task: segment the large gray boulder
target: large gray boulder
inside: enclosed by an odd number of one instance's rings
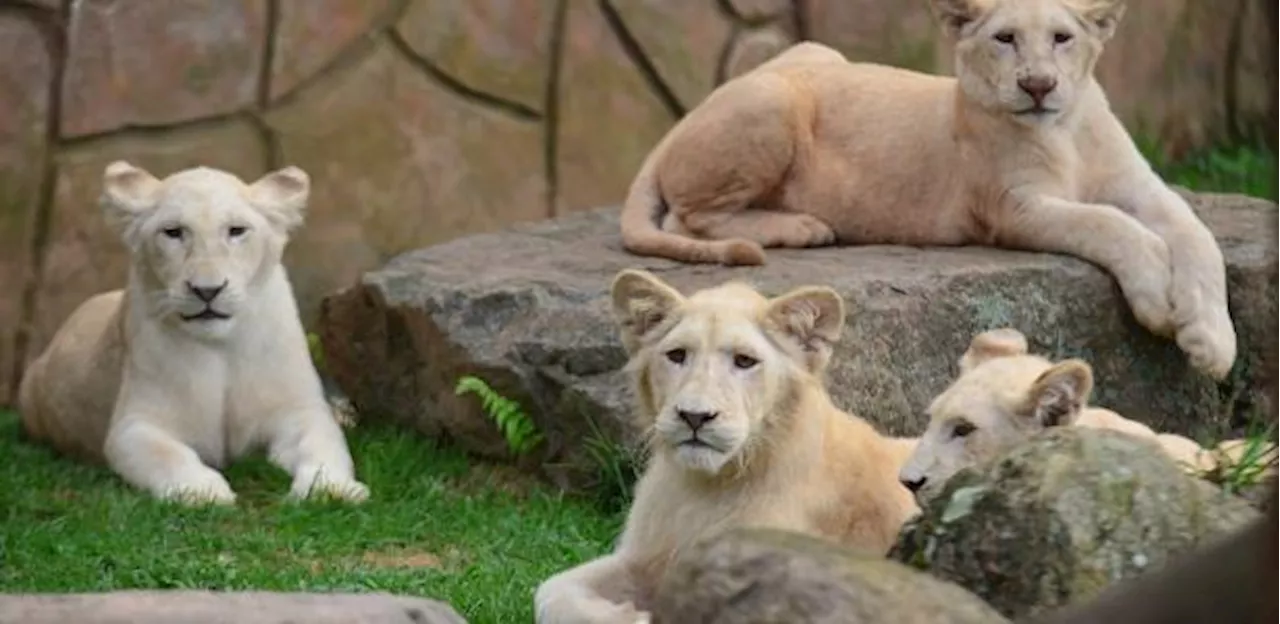
[[[1249,503],[1181,470],[1153,441],[1107,430],[1073,427],[1052,429],[986,463],[964,470],[949,480],[941,494],[925,504],[922,514],[905,525],[890,556],[972,591],[1008,617],[1018,619],[1070,603],[1086,602],[1115,582],[1161,568],[1180,555],[1235,531],[1261,516]]]
[[[917,434],[925,428],[924,406],[953,378],[955,362],[974,333],[1006,324],[1025,332],[1037,353],[1088,358],[1097,375],[1096,402],[1158,428],[1193,435],[1227,428],[1242,413],[1265,408],[1264,390],[1276,385],[1277,211],[1275,203],[1241,196],[1205,195],[1190,198],[1222,244],[1228,264],[1230,302],[1239,337],[1240,355],[1229,383],[1220,385],[1191,369],[1174,342],[1153,336],[1136,324],[1112,277],[1093,265],[1071,257],[985,248],[922,248],[879,246],[770,251],[767,266],[750,268],[691,265],[630,255],[621,248],[616,209],[605,209],[468,237],[401,255],[322,303],[320,329],[328,370],[364,418],[391,418],[484,456],[501,457],[507,452],[502,437],[472,397],[454,396],[457,377],[475,373],[526,406],[549,442],[533,460],[579,486],[592,472],[582,439],[596,430],[606,440],[626,440],[637,431],[630,417],[624,354],[608,311],[607,289],[617,270],[644,267],[686,290],[742,278],[773,294],[804,284],[828,284],[842,293],[849,305],[847,329],[832,362],[829,385],[837,403],[895,434]]]
[[[305,622],[309,624],[466,624],[466,620],[445,603],[428,599],[382,594],[326,594],[254,592],[218,592],[191,590],[131,590],[105,593],[60,594],[22,594],[0,595],[0,622],[30,624],[171,624],[284,624]]]
[[[1008,621],[977,597],[959,587],[880,556],[848,549],[828,541],[792,532],[768,529],[735,529],[692,547],[667,574],[657,592],[652,609],[654,624],[700,623],[705,624],[880,624],[1000,624]]]

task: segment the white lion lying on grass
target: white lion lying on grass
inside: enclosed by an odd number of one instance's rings
[[[960,375],[929,407],[930,424],[900,472],[903,484],[923,499],[934,497],[949,478],[962,469],[987,460],[1052,426],[1080,426],[1110,429],[1153,440],[1191,473],[1202,474],[1242,460],[1248,445],[1245,440],[1226,440],[1212,450],[1203,449],[1195,442],[1180,435],[1155,432],[1147,426],[1108,410],[1087,405],[1093,386],[1092,367],[1077,358],[1054,363],[1045,358],[1029,354],[1025,335],[1009,327],[976,334],[959,363]],[[1275,462],[1276,452],[1274,447],[1255,459],[1262,462]]]
[[[114,162],[105,169],[102,204],[107,217],[130,250],[131,266],[126,289],[95,295],[76,309],[25,373],[19,391],[19,407],[26,433],[66,454],[106,463],[127,482],[162,498],[193,502],[233,503],[236,495],[218,469],[255,448],[265,448],[271,461],[292,474],[291,495],[301,497],[321,493],[352,501],[365,500],[369,490],[353,477],[353,463],[313,365],[281,256],[291,230],[302,223],[310,177],[294,166],[273,172],[248,186],[232,174],[201,167],[185,170],[161,180],[125,162]]]
[[[827,394],[823,379],[832,348],[845,324],[842,298],[829,288],[806,287],[770,300],[743,284],[731,283],[684,296],[649,273],[625,270],[613,281],[612,304],[630,358],[638,415],[652,435],[652,458],[639,482],[620,543],[613,553],[555,575],[540,585],[535,596],[536,621],[557,624],[649,621],[646,607],[660,578],[674,559],[693,542],[728,528],[744,526],[774,527],[822,536],[882,554],[892,544],[902,523],[918,511],[909,492],[898,483],[896,472],[915,442],[884,437],[866,422],[837,409]]]

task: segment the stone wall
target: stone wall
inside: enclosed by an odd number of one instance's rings
[[[671,124],[716,85],[802,37],[834,44],[852,57],[935,71],[949,68],[922,0],[0,0],[0,293],[0,404],[8,403],[23,362],[34,356],[69,312],[90,293],[122,284],[126,262],[122,247],[101,225],[95,203],[103,167],[124,157],[160,176],[198,163],[222,167],[249,179],[284,164],[300,164],[316,180],[309,223],[290,248],[288,262],[308,321],[320,297],[398,252],[471,233],[618,202],[644,154]],[[1262,123],[1276,132],[1275,4],[1262,0],[1132,0],[1122,31],[1099,72],[1124,119],[1179,151]]]

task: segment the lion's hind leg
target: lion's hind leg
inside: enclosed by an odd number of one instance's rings
[[[679,123],[678,132],[670,137],[657,172],[661,194],[670,209],[662,229],[701,239],[734,242],[745,248],[780,247],[808,247],[829,244],[836,239],[832,229],[812,215],[781,211],[772,199],[779,197],[797,155],[805,106],[784,78],[765,74],[723,87]]]
[[[765,247],[801,248],[831,245],[836,241],[835,233],[826,223],[809,214],[768,210],[751,209],[739,212],[693,213],[686,220],[691,230],[705,237],[717,239],[747,239]]]

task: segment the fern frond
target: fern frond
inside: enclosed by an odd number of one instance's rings
[[[518,402],[503,396],[478,377],[468,375],[460,378],[455,388],[455,394],[459,396],[470,393],[476,395],[480,400],[482,410],[496,424],[499,431],[503,436],[510,450],[519,455],[527,453],[543,441],[543,437],[532,420],[525,412]]]

